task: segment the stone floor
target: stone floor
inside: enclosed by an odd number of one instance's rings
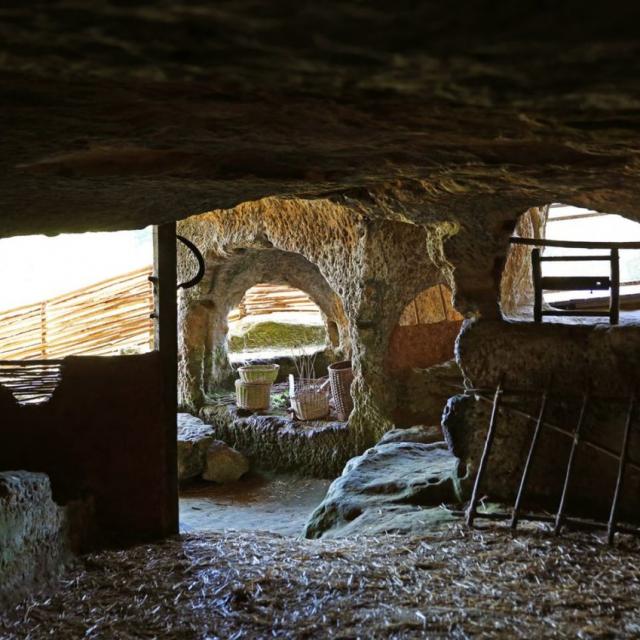
[[[180,491],[180,529],[182,533],[193,532],[222,532],[230,530],[253,531],[265,531],[287,536],[297,536],[301,534],[310,515],[323,499],[330,484],[329,480],[299,477],[287,474],[270,475],[264,474],[252,474],[236,482],[222,485],[200,482],[189,485]]]

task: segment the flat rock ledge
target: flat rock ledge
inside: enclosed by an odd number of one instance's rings
[[[46,474],[24,471],[0,471],[0,606],[7,605],[25,596],[29,591],[42,586],[57,575],[72,556],[69,550],[65,510],[53,501],[49,478]]]
[[[386,533],[418,533],[447,526],[455,518],[442,505],[459,503],[460,491],[457,473],[458,461],[449,451],[444,442],[426,443],[411,441],[382,442],[348,462],[341,476],[332,483],[325,498],[310,517],[305,532],[306,538],[329,538],[350,536],[360,534],[378,535]],[[415,437],[415,433],[407,433],[408,438]]]
[[[355,434],[348,429],[348,423],[333,421],[314,421],[296,422],[284,415],[254,413],[247,415],[240,411],[232,403],[218,403],[204,406],[200,413],[203,421],[211,426],[215,438],[244,453],[248,458],[252,468],[273,472],[294,472],[304,477],[335,478],[356,451]]]

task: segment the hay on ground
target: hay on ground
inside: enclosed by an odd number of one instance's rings
[[[470,531],[458,525],[443,533],[416,537],[395,536],[325,541],[305,541],[259,533],[235,532],[181,536],[156,544],[90,555],[62,578],[56,590],[32,599],[0,617],[0,638],[116,638],[120,640],[143,638],[183,639],[200,638],[349,638],[480,637],[530,638],[547,636],[594,637],[636,637],[640,636],[640,542],[622,537],[614,549],[603,544],[601,537],[575,533],[557,539],[537,527],[513,536],[504,530]]]

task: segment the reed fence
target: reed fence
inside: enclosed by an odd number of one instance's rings
[[[144,351],[152,348],[153,334],[153,322],[150,316],[154,305],[152,285],[148,280],[152,267],[145,267],[45,301],[0,312],[0,360],[47,360],[63,358],[68,355],[114,355],[122,353]]]
[[[247,316],[269,314],[279,312],[319,312],[318,308],[308,295],[301,291],[290,287],[264,284],[260,284],[248,289],[240,305],[229,314],[229,321],[236,321]]]

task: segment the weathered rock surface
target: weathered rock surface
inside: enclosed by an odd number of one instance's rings
[[[205,422],[211,425],[216,438],[241,451],[248,457],[252,468],[276,472],[295,472],[300,475],[309,477],[334,478],[340,473],[346,463],[357,451],[355,434],[345,423],[324,421],[295,422],[283,415],[244,414],[231,402],[222,402],[203,407],[200,414]]]
[[[22,471],[0,471],[0,605],[14,600],[54,577],[70,558],[64,510],[53,501],[49,479],[45,474]]]
[[[357,533],[407,532],[418,531],[428,523],[431,528],[451,520],[447,511],[442,509],[422,509],[422,507],[438,507],[444,503],[455,503],[459,501],[459,490],[457,476],[457,459],[451,455],[444,443],[426,444],[414,442],[393,442],[385,444],[379,444],[348,462],[341,476],[332,483],[326,497],[311,516],[304,535],[310,538],[335,537]]]
[[[553,389],[558,392],[580,393],[590,386],[595,394],[626,395],[640,383],[640,371],[637,365],[640,360],[640,327],[631,325],[612,326],[608,324],[574,325],[551,323],[510,322],[482,319],[466,323],[457,343],[457,357],[465,378],[478,387],[490,387],[496,385],[501,374],[505,375],[505,386],[517,386],[535,389],[543,388],[553,373]]]
[[[229,211],[216,211],[192,217],[179,223],[180,233],[195,240],[207,258],[207,273],[201,284],[180,295],[180,315],[183,332],[179,375],[181,402],[193,412],[199,409],[225,359],[224,344],[226,308],[233,295],[239,300],[246,289],[258,281],[280,282],[280,277],[291,285],[304,290],[316,301],[327,317],[328,323],[336,325],[340,343],[333,346],[353,363],[354,379],[351,389],[355,407],[349,422],[363,443],[361,450],[375,443],[390,426],[397,379],[386,364],[390,337],[407,304],[428,287],[448,279],[448,270],[432,257],[441,250],[442,238],[448,233],[446,224],[431,236],[425,229],[400,221],[372,221],[364,208],[354,207],[350,200],[266,198],[260,201],[245,203]],[[192,269],[191,263],[180,257],[181,277]]]
[[[204,480],[220,483],[232,482],[241,478],[249,469],[249,462],[246,456],[219,440],[215,440],[209,444],[206,454],[206,465],[202,476]]]
[[[425,444],[430,444],[444,441],[444,436],[440,425],[414,425],[414,426],[402,429],[392,429],[385,434],[378,443],[378,445],[401,442],[415,442]]]
[[[590,388],[592,397],[583,425],[583,438],[613,451],[613,458],[582,443],[579,447],[572,476],[567,509],[579,514],[607,518],[614,490],[617,470],[616,452],[620,452],[630,390],[637,387],[640,380],[637,364],[640,357],[640,328],[629,326],[580,326],[505,322],[481,320],[466,326],[458,342],[458,357],[469,384],[476,388],[492,389],[503,373],[505,388],[542,390],[553,374],[546,420],[572,434],[577,423],[583,392]],[[493,446],[482,489],[491,499],[513,502],[531,440],[535,421],[515,414],[515,410],[538,416],[540,397],[507,395],[504,400],[497,424]],[[453,453],[459,458],[466,473],[460,484],[468,497],[481,454],[490,417],[491,403],[473,396],[456,396],[449,401],[443,422],[444,433]],[[528,502],[554,511],[558,506],[572,438],[544,428],[532,467],[528,488]],[[637,520],[640,512],[640,475],[631,470],[626,473],[621,506],[625,518]],[[631,461],[640,462],[640,434],[632,430],[629,447]],[[600,400],[597,396],[618,396],[619,402]],[[484,396],[490,400],[492,394],[489,390]]]
[[[178,480],[182,481],[198,477],[203,473],[206,467],[207,452],[214,439],[213,429],[198,418],[186,413],[178,413],[178,442],[177,446],[178,464]]]
[[[447,209],[484,221],[506,204],[514,211],[554,199],[637,213],[638,177],[638,9],[634,2],[618,3],[610,9],[569,0],[543,7],[537,2],[465,5],[464,10],[441,3],[399,2],[390,13],[387,3],[348,1],[336,3],[199,2],[118,3],[63,0],[53,3],[4,3],[0,24],[0,79],[5,100],[0,176],[1,234],[142,226],[274,194],[311,195],[342,192],[387,200],[380,186],[425,186],[421,213],[396,208],[393,215],[426,218]]]
[[[440,424],[443,412],[447,401],[463,383],[462,373],[456,361],[453,359],[445,363],[427,368],[415,368],[403,373],[399,378],[397,395],[396,408],[393,413],[394,421],[399,425],[411,425],[417,422],[435,425]]]

